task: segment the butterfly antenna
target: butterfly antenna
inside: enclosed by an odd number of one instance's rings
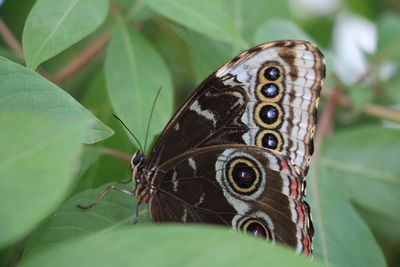
[[[131,135],[137,143],[141,151],[143,151],[144,154],[143,146],[142,148],[141,144],[138,139],[126,125],[119,117],[114,114],[113,115],[123,126]]]
[[[162,87],[160,87],[157,92],[154,100],[153,103],[151,111],[148,122],[147,126],[145,142],[144,147],[145,150],[142,152],[145,153],[146,151],[146,150],[148,138],[151,122],[154,111],[155,106],[161,91]]]

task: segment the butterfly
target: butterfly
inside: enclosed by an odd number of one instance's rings
[[[325,74],[325,61],[321,52],[314,44],[305,41],[285,40],[262,44],[241,53],[206,78],[188,98],[168,123],[155,145],[149,158],[145,158],[142,151],[137,151],[130,161],[135,188],[131,193],[137,196],[140,203],[147,203],[149,215],[155,223],[195,223],[225,225],[236,230],[286,245],[305,255],[312,255],[313,229],[309,206],[305,200],[305,179],[313,150],[313,138],[316,126],[318,101]]]

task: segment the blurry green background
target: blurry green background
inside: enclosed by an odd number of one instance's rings
[[[396,0],[294,0],[290,1],[270,0],[202,0],[150,0],[146,1],[116,0],[109,2],[105,0],[38,0],[2,0],[0,7],[0,73],[0,126],[9,130],[1,133],[0,150],[4,160],[0,164],[0,219],[0,266],[14,266],[23,258],[29,267],[56,256],[47,250],[58,244],[92,233],[129,226],[137,203],[130,197],[112,193],[106,203],[85,214],[76,209],[74,204],[93,201],[104,188],[104,184],[132,177],[127,160],[138,147],[112,115],[117,114],[143,143],[152,101],[159,87],[163,88],[154,113],[150,135],[152,144],[176,109],[204,78],[241,51],[260,43],[281,39],[303,39],[315,42],[322,50],[327,60],[327,77],[320,102],[320,141],[308,176],[308,193],[316,230],[314,242],[315,261],[327,266],[400,266],[400,21],[400,2]],[[145,229],[137,232],[136,240],[150,240]],[[143,206],[141,224],[147,225],[146,210]],[[42,118],[43,113],[55,115],[58,120]],[[160,247],[153,251],[169,258]],[[36,151],[32,147],[39,142],[44,146]],[[32,202],[33,196],[41,200],[37,206]],[[264,262],[256,257],[250,265]],[[91,123],[70,123],[87,119]],[[12,143],[16,133],[21,133],[18,140]],[[50,152],[56,155],[45,157],[39,156]],[[278,259],[277,267],[286,264]],[[94,114],[100,121],[91,116],[87,110]],[[52,192],[59,186],[60,193]],[[204,244],[209,244],[204,233]],[[32,153],[25,158],[25,151]]]

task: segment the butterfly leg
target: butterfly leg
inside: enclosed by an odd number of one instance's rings
[[[128,178],[130,179],[124,179],[118,180],[118,183],[123,184],[127,184],[131,182],[132,182],[132,178]]]
[[[135,217],[133,220],[133,223],[131,224],[135,224],[134,225],[139,222],[140,216],[140,208],[139,210],[141,203],[142,202],[138,201],[137,204],[136,208]]]
[[[97,205],[112,191],[116,191],[133,196],[134,194],[134,192],[127,190],[115,187],[114,185],[107,187],[95,201],[95,202],[92,203],[88,205],[85,205],[77,204],[77,207],[81,209],[89,209]]]

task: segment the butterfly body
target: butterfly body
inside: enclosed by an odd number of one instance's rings
[[[305,177],[313,150],[313,139],[315,128],[318,99],[325,73],[324,59],[317,47],[310,43],[301,41],[278,41],[260,45],[242,53],[210,75],[192,94],[167,125],[147,161],[139,151],[132,158],[133,177],[136,183],[135,193],[141,203],[147,203],[151,218],[156,222],[204,223],[222,225],[287,245],[304,254],[311,254],[313,230],[309,206],[304,200]]]

